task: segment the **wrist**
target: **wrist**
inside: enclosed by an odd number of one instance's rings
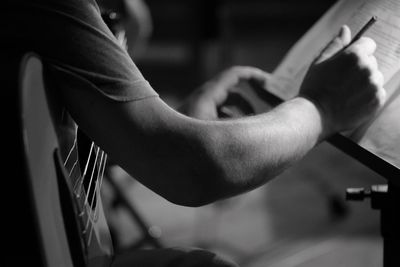
[[[304,95],[300,95],[294,98],[303,103],[309,113],[312,117],[315,122],[319,124],[320,129],[320,133],[318,139],[319,142],[323,141],[330,137],[331,136],[336,133],[335,128],[330,118],[329,113],[324,106],[318,101],[311,97]]]

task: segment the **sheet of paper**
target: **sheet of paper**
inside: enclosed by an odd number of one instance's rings
[[[382,72],[385,78],[385,86],[388,96],[388,101],[380,113],[372,120],[350,134],[349,137],[363,147],[399,168],[400,168],[400,0],[341,0],[334,5],[291,49],[274,72],[273,78],[268,90],[284,99],[289,99],[297,94],[302,81],[310,64],[319,53],[339,31],[341,26],[345,24],[349,26],[353,34],[359,31],[366,22],[373,16],[378,16],[378,21],[364,35],[374,39],[377,43],[378,47],[375,54]]]

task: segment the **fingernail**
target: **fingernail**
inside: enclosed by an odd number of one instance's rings
[[[343,35],[345,30],[345,26],[341,26],[338,36],[342,36]]]

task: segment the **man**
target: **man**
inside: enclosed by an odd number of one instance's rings
[[[344,26],[339,34],[323,51],[310,68],[301,86],[299,95],[264,114],[233,120],[217,120],[216,110],[226,99],[229,88],[241,79],[255,79],[262,83],[266,82],[268,75],[260,70],[248,67],[236,67],[228,70],[196,91],[181,109],[185,114],[177,112],[164,103],[138,70],[125,51],[118,43],[102,20],[96,2],[89,0],[37,1],[6,1],[6,6],[14,8],[19,16],[17,21],[12,21],[12,15],[4,14],[6,45],[10,57],[26,51],[33,51],[39,54],[46,65],[46,75],[54,81],[69,111],[81,128],[122,167],[144,185],[168,200],[179,205],[196,207],[246,192],[264,184],[302,157],[314,147],[334,133],[354,128],[369,119],[384,103],[383,77],[378,68],[374,53],[376,46],[373,40],[364,37],[347,48],[351,38],[350,28]],[[115,265],[130,264],[142,266],[234,266],[234,264],[221,259],[210,252],[199,250],[159,250],[138,252],[128,257],[118,257]],[[17,41],[21,46],[15,47]]]

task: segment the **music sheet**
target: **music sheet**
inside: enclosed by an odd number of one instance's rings
[[[334,5],[294,46],[285,57],[275,71],[268,90],[284,99],[290,99],[298,93],[299,87],[310,64],[323,48],[337,35],[341,26],[345,24],[349,26],[353,35],[373,16],[378,16],[378,21],[364,35],[374,39],[377,43],[378,47],[375,54],[382,72],[385,78],[385,87],[388,97],[384,107],[375,118],[358,129],[349,133],[343,133],[364,148],[382,158],[400,169],[400,0],[341,0]]]

